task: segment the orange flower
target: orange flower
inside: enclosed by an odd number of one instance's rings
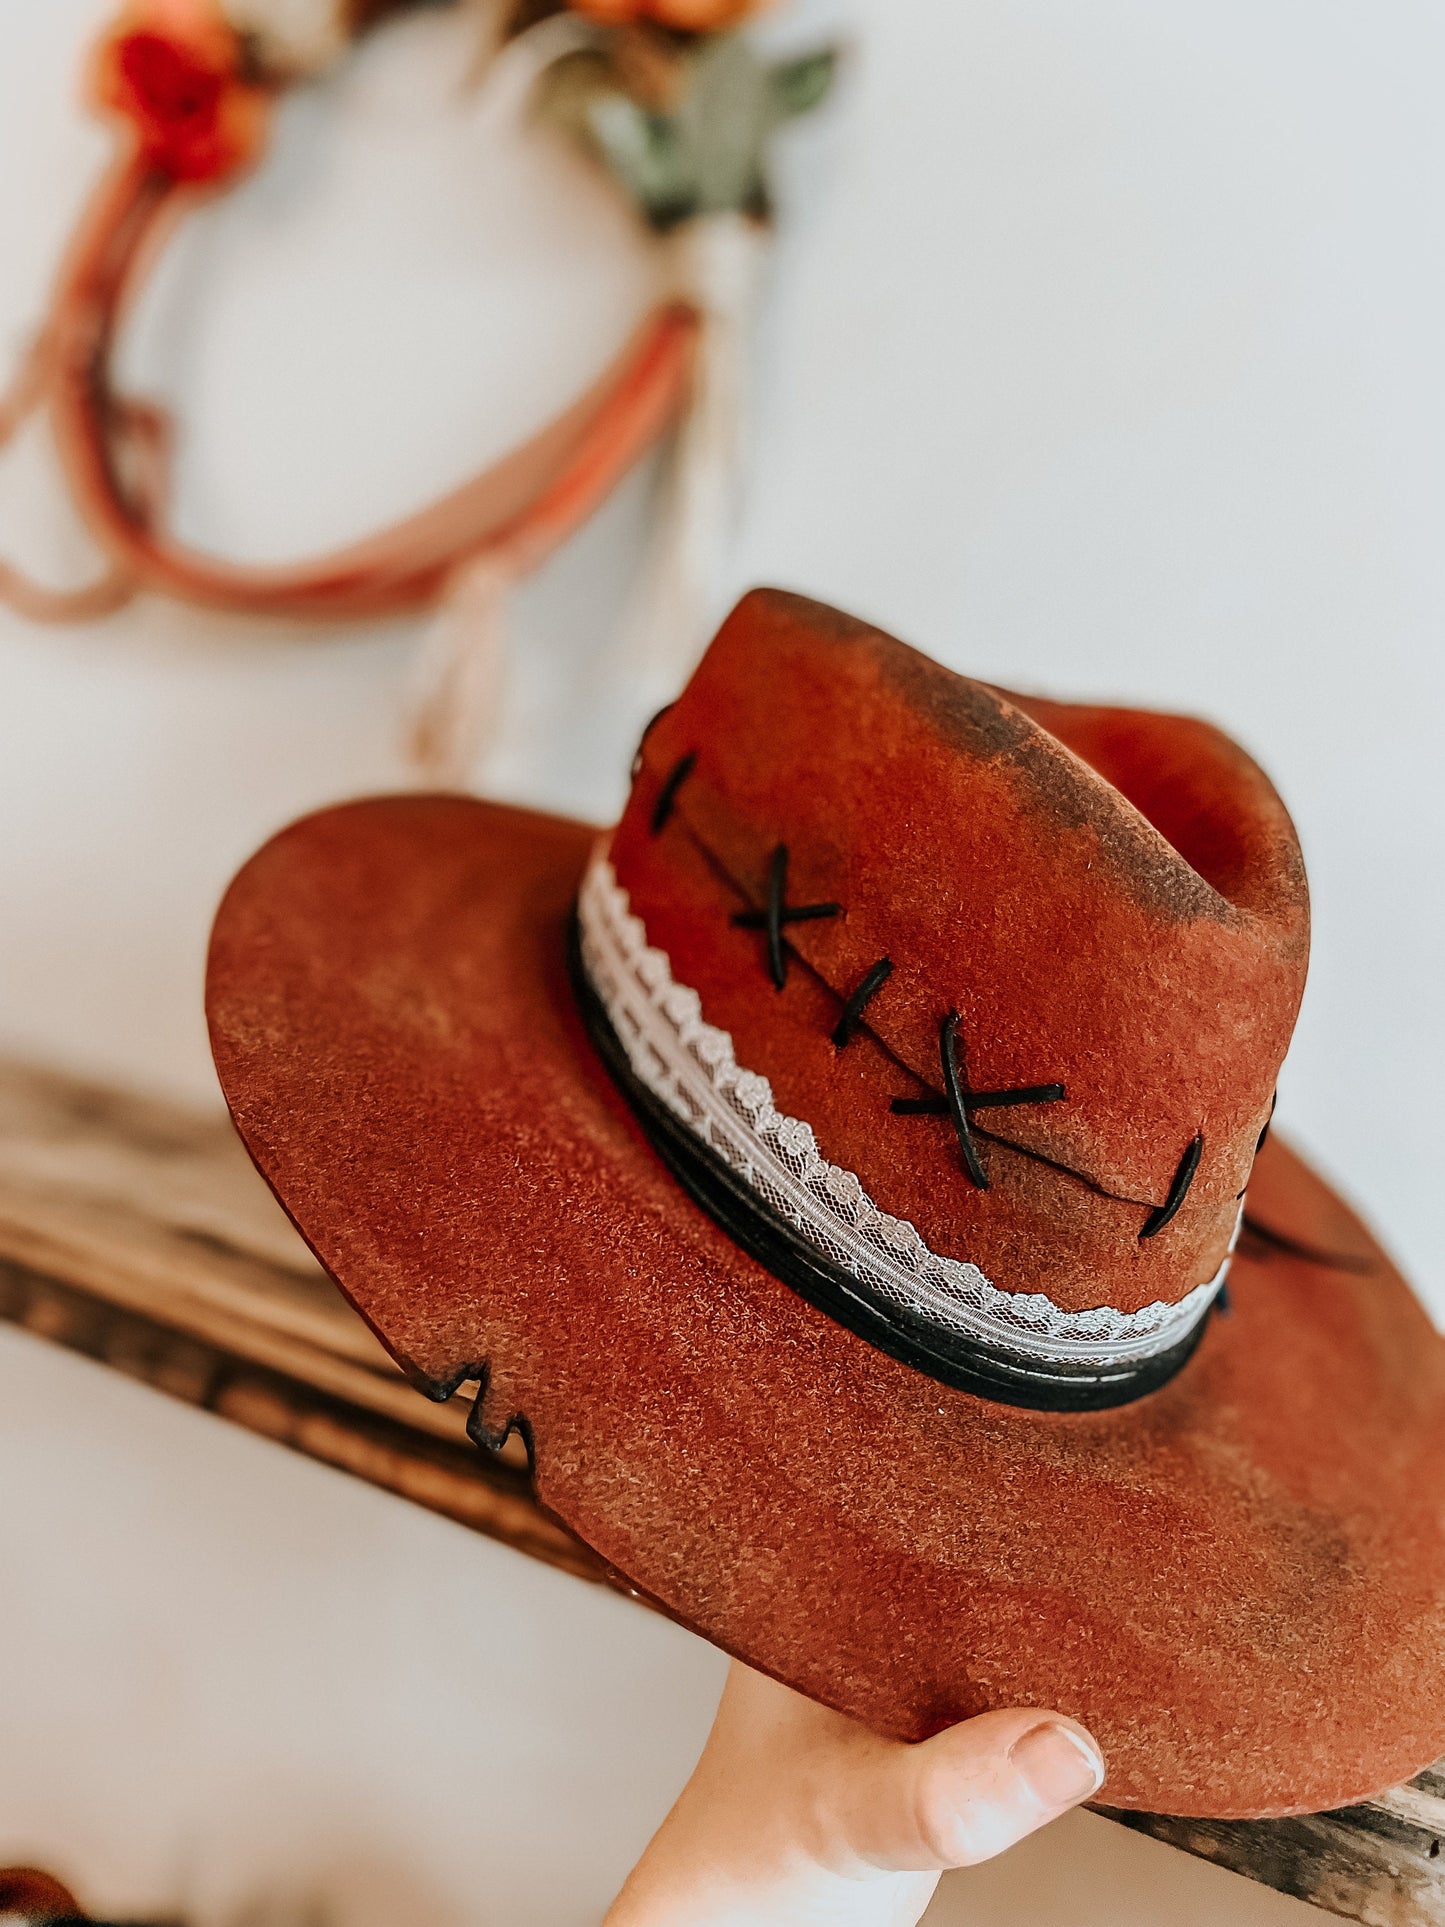
[[[647,21],[676,31],[706,33],[725,31],[761,9],[770,0],[570,0],[576,12],[606,25],[621,25]]]
[[[133,127],[142,154],[155,166],[181,181],[213,181],[235,172],[255,157],[264,137],[269,95],[244,76],[243,43],[211,0],[136,0],[103,38],[93,56],[88,91],[94,105]]]

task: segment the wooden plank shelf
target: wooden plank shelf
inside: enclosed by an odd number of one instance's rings
[[[266,1190],[226,1120],[0,1060],[0,1317],[586,1580],[606,1582],[605,1563],[533,1500],[519,1442],[497,1455],[479,1451],[467,1434],[468,1387],[440,1406],[418,1395],[306,1250]],[[1445,1927],[1445,1764],[1444,1760],[1415,1780],[1359,1807],[1284,1821],[1219,1823],[1098,1809],[1113,1820],[1368,1927]]]

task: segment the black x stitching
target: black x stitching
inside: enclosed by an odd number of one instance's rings
[[[1170,1223],[1185,1201],[1200,1163],[1204,1140],[1201,1133],[1191,1141],[1181,1157],[1164,1204],[1151,1212],[1139,1234],[1141,1241],[1149,1239],[1156,1235]]]
[[[959,1144],[963,1169],[979,1189],[989,1190],[989,1180],[980,1159],[969,1120],[971,1111],[1034,1103],[1049,1103],[1063,1100],[1066,1094],[1062,1082],[990,1092],[974,1092],[968,1088],[959,1059],[958,1034],[961,1019],[956,1011],[950,1011],[943,1021],[940,1034],[940,1050],[945,1096],[919,1099],[894,1098],[890,1109],[897,1115],[948,1115],[952,1120]]]
[[[656,724],[674,707],[674,703],[668,703],[656,711],[648,721],[642,733],[631,765],[630,776],[634,782],[641,772],[647,740]]]
[[[696,752],[688,752],[675,764],[662,785],[655,803],[651,819],[651,831],[654,836],[660,835],[672,816],[678,792],[694,769],[698,760]]]
[[[892,1099],[890,1109],[895,1116],[947,1115],[958,1139],[962,1168],[977,1188],[987,1191],[991,1186],[972,1131],[971,1114],[977,1111],[1063,1101],[1067,1091],[1061,1081],[989,1091],[970,1090],[960,1058],[958,1011],[950,1011],[940,1024],[940,1052],[944,1095]],[[832,918],[843,913],[839,902],[792,905],[786,901],[789,849],[781,843],[774,849],[770,863],[766,909],[734,913],[732,926],[765,932],[769,977],[778,990],[787,982],[787,955],[782,932],[790,924]],[[1179,1162],[1165,1204],[1150,1211],[1139,1236],[1152,1239],[1172,1221],[1186,1199],[1202,1158],[1203,1135],[1189,1143]],[[832,1042],[841,1050],[847,1046],[864,1008],[892,975],[893,963],[886,956],[871,967],[845,1002]],[[677,791],[696,767],[696,753],[684,755],[666,778],[654,809],[652,827],[657,834],[670,819]],[[1269,1132],[1267,1122],[1257,1150]]]
[[[870,969],[846,1001],[839,1022],[832,1035],[833,1044],[841,1051],[848,1045],[864,1009],[891,976],[894,967],[891,960],[886,956],[879,959]]]
[[[807,905],[787,905],[786,900],[787,871],[789,855],[787,845],[780,845],[774,850],[770,865],[767,906],[764,911],[746,911],[735,914],[732,919],[734,927],[765,930],[766,934],[769,976],[779,991],[786,985],[787,965],[782,933],[785,926],[795,923],[830,918],[841,914],[842,906],[837,903],[822,903]]]

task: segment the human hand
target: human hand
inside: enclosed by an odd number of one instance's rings
[[[913,1927],[928,1905],[942,1871],[986,1860],[1097,1792],[1106,1771],[1096,1744],[1077,1723],[1035,1710],[991,1712],[911,1746],[885,1739],[734,1661],[704,1753],[687,1785],[606,1917],[605,1927],[888,1927]]]

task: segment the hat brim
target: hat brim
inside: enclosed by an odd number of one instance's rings
[[[220,909],[212,941],[207,1002],[220,1082],[249,1151],[316,1255],[394,1355],[433,1396],[480,1377],[491,1430],[522,1420],[533,1446],[537,1495],[638,1590],[728,1652],[884,1732],[913,1739],[988,1707],[1038,1704],[1082,1719],[1105,1747],[1111,1805],[1224,1819],[1326,1809],[1366,1797],[1417,1772],[1445,1748],[1445,1346],[1388,1260],[1339,1198],[1277,1141],[1260,1154],[1248,1208],[1286,1244],[1244,1244],[1230,1276],[1231,1314],[1213,1319],[1192,1362],[1165,1388],[1113,1412],[1051,1415],[952,1391],[837,1325],[745,1254],[676,1186],[611,1083],[580,1023],[566,967],[566,922],[595,832],[578,824],[456,797],[393,797],[326,810],[279,834],[239,874]]]

